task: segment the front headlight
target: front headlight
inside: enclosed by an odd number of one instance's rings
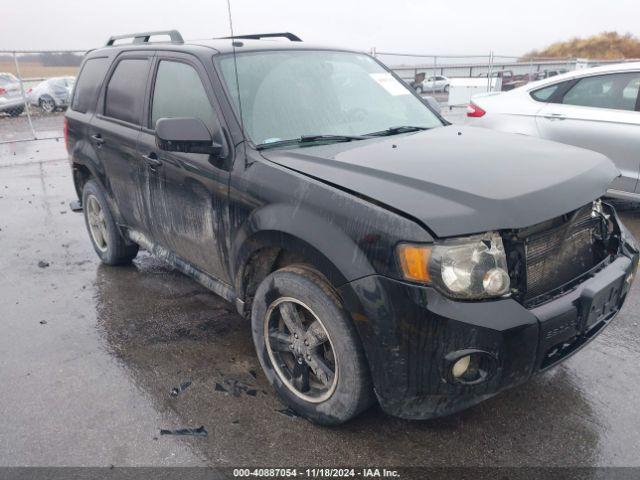
[[[504,247],[500,235],[494,231],[486,234],[448,240],[431,245],[399,244],[398,254],[403,274],[405,279],[432,285],[449,297],[464,299],[478,299],[496,297],[508,294],[510,287],[510,280]]]

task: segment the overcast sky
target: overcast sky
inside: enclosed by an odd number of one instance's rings
[[[535,48],[541,48],[555,41],[612,30],[640,35],[640,0],[492,0],[372,0],[364,1],[342,0],[231,0],[235,34],[290,30],[305,40],[366,50],[374,46],[380,51],[434,54],[484,54],[492,48],[496,54],[518,55]],[[0,19],[0,50],[23,49],[86,49],[102,45],[110,35],[138,31],[177,28],[187,40],[227,35],[229,31],[226,0],[31,0],[11,1],[5,0]]]

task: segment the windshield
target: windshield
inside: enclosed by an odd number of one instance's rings
[[[397,80],[377,62],[367,55],[343,52],[297,50],[293,51],[250,52],[237,54],[238,86],[236,80],[233,55],[222,56],[218,61],[225,82],[235,107],[238,111],[238,89],[240,94],[242,118],[246,133],[253,142],[258,145],[317,135],[365,135],[399,126],[411,126],[423,128],[442,126],[442,122],[402,83]]]

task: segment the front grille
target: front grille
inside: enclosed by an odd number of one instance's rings
[[[597,243],[597,235],[600,230],[601,218],[592,216],[592,204],[590,204],[571,213],[553,221],[551,227],[533,233],[526,237],[524,244],[526,261],[526,300],[532,299],[565,285],[593,268],[604,259],[603,249]]]

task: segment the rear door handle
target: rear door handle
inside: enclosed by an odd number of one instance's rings
[[[105,141],[102,137],[101,134],[98,133],[98,134],[91,135],[91,137],[94,142],[99,147],[105,143]]]
[[[158,159],[157,155],[152,152],[147,155],[142,155],[142,156],[145,160],[148,166],[153,170],[154,170],[160,167],[163,163],[162,161]]]
[[[566,119],[566,116],[564,114],[558,113],[552,113],[544,115],[545,118],[553,120],[557,119],[558,120],[562,120]]]

